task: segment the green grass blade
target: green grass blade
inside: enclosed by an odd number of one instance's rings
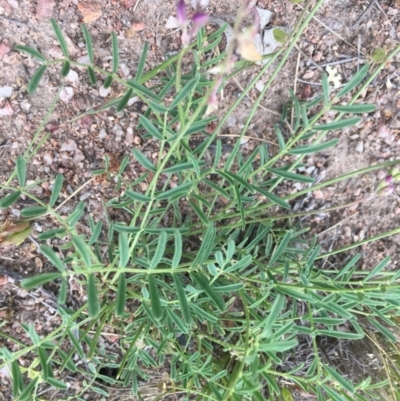
[[[205,262],[209,256],[212,250],[215,245],[216,233],[215,227],[211,224],[210,224],[207,229],[202,242],[199,250],[195,259],[192,263],[192,266],[195,267]]]
[[[111,85],[113,81],[113,77],[110,75],[108,75],[104,81],[103,85],[104,89],[108,89]]]
[[[43,347],[39,346],[37,350],[38,352],[39,359],[42,370],[42,377],[46,382],[49,377],[49,366],[47,362],[47,354]]]
[[[66,220],[65,220],[68,225],[72,227],[76,225],[76,224],[80,219],[84,211],[85,205],[85,203],[81,201],[79,201],[75,209]]]
[[[182,253],[183,244],[182,241],[182,236],[179,230],[174,230],[174,243],[175,247],[174,256],[172,262],[172,266],[171,264],[172,269],[176,269],[179,265],[181,259]]]
[[[61,29],[55,19],[51,19],[51,24],[56,37],[60,45],[62,51],[65,57],[68,59],[69,57],[68,47],[64,36],[61,30]]]
[[[313,145],[308,145],[300,146],[296,148],[290,150],[289,153],[294,154],[307,154],[321,151],[337,145],[339,141],[338,139],[332,139],[334,140],[327,141],[319,144]]]
[[[66,301],[67,295],[67,282],[65,278],[64,277],[61,281],[61,283],[57,299],[58,304],[60,305],[64,305]]]
[[[272,255],[270,259],[269,264],[272,265],[276,262],[277,262],[280,257],[283,253],[287,247],[292,235],[292,231],[288,231],[285,235]]]
[[[328,75],[325,73],[323,73],[322,76],[322,80],[323,98],[324,104],[326,107],[329,103],[330,85],[329,86]]]
[[[11,363],[11,367],[12,387],[12,393],[14,398],[18,398],[17,397],[20,393],[23,387],[23,379],[21,371],[17,360],[15,360]]]
[[[143,115],[140,115],[139,118],[140,123],[142,124],[145,129],[152,137],[157,139],[162,140],[164,139],[162,133],[160,132],[159,131],[149,119]]]
[[[376,105],[372,104],[354,104],[352,105],[341,105],[333,106],[332,109],[333,110],[345,113],[368,113],[372,112],[376,110]]]
[[[289,180],[293,180],[299,182],[309,183],[313,183],[315,181],[314,178],[290,172],[282,169],[278,169],[268,168],[267,170],[272,173],[276,175]]]
[[[119,267],[124,269],[127,265],[129,261],[130,255],[129,250],[129,246],[128,235],[129,234],[121,232],[123,233],[119,233]]]

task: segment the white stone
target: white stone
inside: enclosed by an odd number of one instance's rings
[[[11,95],[13,90],[11,86],[2,86],[4,87],[0,87],[0,97],[7,98],[9,98]]]
[[[104,88],[103,84],[99,89],[99,95],[102,97],[106,97],[110,94],[111,90],[111,87],[107,88]]]
[[[61,144],[61,151],[74,151],[78,149],[77,145],[75,141],[71,139],[68,139],[67,141]]]

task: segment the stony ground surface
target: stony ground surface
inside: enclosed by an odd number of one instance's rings
[[[0,0],[0,182],[5,182],[13,169],[16,157],[24,152],[30,144],[61,83],[56,66],[50,68],[36,94],[28,96],[26,86],[37,66],[35,61],[13,50],[14,45],[23,44],[38,48],[46,57],[59,58],[62,54],[52,33],[49,17],[56,18],[67,37],[69,51],[74,58],[86,62],[86,55],[79,24],[86,21],[95,44],[97,65],[107,69],[111,63],[110,32],[116,31],[121,51],[121,77],[133,77],[145,42],[149,43],[146,71],[151,69],[180,47],[179,33],[165,27],[168,18],[175,13],[175,2],[159,0],[115,0],[82,2],[75,0]],[[84,71],[76,68],[68,76],[59,102],[50,120],[54,124],[66,123],[63,128],[51,134],[30,164],[28,178],[31,182],[45,178],[52,180],[58,172],[64,174],[68,183],[62,194],[63,199],[73,196],[60,210],[65,216],[72,210],[77,200],[85,200],[88,205],[87,211],[96,217],[104,217],[102,202],[118,195],[114,182],[92,178],[91,171],[102,166],[107,154],[114,169],[133,147],[138,147],[150,158],[158,157],[156,149],[142,139],[136,128],[142,105],[138,101],[121,113],[103,112],[69,124],[69,120],[87,109],[121,93],[121,88],[115,85],[108,94],[98,86],[91,87]],[[392,49],[400,39],[400,6],[398,0],[380,0],[363,15],[369,2],[357,0],[327,0],[300,40],[299,49],[292,53],[284,70],[265,98],[249,129],[248,136],[253,138],[242,149],[249,151],[258,143],[257,138],[276,143],[272,128],[289,97],[287,88],[295,88],[297,95],[305,99],[321,93],[320,70],[327,66],[335,68],[344,83],[373,52],[375,48]],[[364,102],[378,104],[377,111],[366,116],[356,127],[331,134],[339,139],[339,146],[332,150],[307,158],[308,172],[321,180],[328,179],[378,163],[398,158],[400,143],[400,58],[386,66],[364,95]],[[54,315],[55,299],[50,289],[29,293],[21,290],[12,282],[23,276],[36,274],[51,268],[37,251],[36,242],[29,240],[17,248],[0,247],[0,271],[1,331],[23,342],[27,339],[19,323],[35,323],[40,334],[46,334],[60,323]],[[394,194],[387,197],[379,197],[328,213],[321,212],[301,221],[303,225],[311,227],[311,234],[317,234],[325,251],[333,250],[398,227],[400,216],[400,191],[396,188]],[[387,172],[379,171],[309,194],[296,206],[303,210],[317,210],[365,199]],[[399,261],[398,243],[400,236],[396,235],[361,248],[363,268],[368,269],[388,254],[393,258],[390,268],[396,269]],[[258,7],[273,11],[272,26],[293,26],[302,9],[288,1],[258,0]],[[222,133],[227,144],[234,141],[258,93],[255,88],[226,124]],[[228,83],[224,91],[224,104],[231,104],[256,72],[256,68]],[[209,14],[228,20],[235,15],[236,3],[230,0],[210,1]],[[8,210],[0,210],[0,223],[18,219],[20,209],[29,203],[23,200]],[[33,240],[43,230],[53,228],[51,219],[44,218],[34,222]],[[0,399],[10,399],[8,379],[0,374]],[[42,199],[49,199],[48,182],[34,187],[35,194]],[[140,168],[131,163],[125,178],[133,180],[140,175]],[[18,345],[2,335],[0,343],[12,349]],[[339,258],[332,258],[327,263],[343,263]],[[292,187],[288,191],[299,191],[301,187]]]

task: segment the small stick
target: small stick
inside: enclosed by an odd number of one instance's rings
[[[359,24],[359,23],[365,16],[375,4],[377,0],[370,0],[370,2],[366,8],[362,13],[356,20],[351,27],[353,28],[357,25]]]

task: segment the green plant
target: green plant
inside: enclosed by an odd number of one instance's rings
[[[66,390],[67,386],[62,380],[66,373],[83,377],[81,392],[57,399],[80,400],[87,390],[110,396],[98,381],[131,388],[133,394],[145,396],[138,380],[148,378],[151,371],[168,361],[170,384],[165,384],[164,393],[182,392],[199,400],[293,400],[294,388],[315,395],[318,400],[371,400],[389,381],[364,378],[357,382],[343,376],[321,356],[318,339],[361,341],[366,334],[362,323],[365,319],[390,341],[395,341],[395,336],[387,327],[399,313],[399,273],[382,271],[390,260],[385,259],[370,271],[357,270],[358,254],[341,268],[322,269],[319,261],[342,249],[323,255],[316,239],[303,240],[306,230],[290,223],[292,218],[302,214],[281,213],[280,209],[290,209],[289,201],[311,190],[307,189],[294,195],[277,196],[278,185],[287,180],[311,184],[312,178],[295,172],[306,155],[334,146],[338,140],[324,140],[329,132],[357,124],[361,119],[352,115],[373,111],[375,106],[355,103],[360,94],[377,75],[382,67],[372,68],[366,64],[338,93],[332,93],[326,75],[322,76],[323,94],[310,102],[300,102],[291,91],[291,102],[282,112],[281,123],[275,126],[279,149],[272,156],[266,145],[260,145],[245,159],[239,151],[239,140],[225,163],[221,165],[222,144],[217,138],[222,125],[259,79],[279,59],[278,64],[250,112],[241,136],[245,135],[262,98],[273,82],[309,21],[321,5],[320,0],[309,14],[305,13],[284,48],[272,56],[218,124],[212,134],[205,134],[205,129],[216,118],[206,114],[210,96],[232,75],[252,66],[244,61],[237,61],[229,72],[215,81],[209,79],[208,68],[224,62],[226,54],[210,58],[206,57],[219,44],[224,27],[209,35],[201,28],[196,41],[158,67],[144,74],[147,46],[143,50],[135,79],[125,81],[118,76],[118,46],[116,36],[112,35],[113,64],[111,73],[94,66],[92,41],[86,27],[82,27],[90,62],[87,66],[70,59],[62,31],[53,19],[52,25],[65,57],[61,60],[48,60],[34,49],[22,46],[16,48],[35,57],[42,63],[29,82],[28,91],[35,92],[48,66],[61,63],[61,75],[66,76],[73,65],[86,68],[92,85],[102,73],[105,88],[114,81],[126,88],[125,94],[87,112],[92,114],[111,107],[123,111],[134,94],[149,107],[139,120],[145,136],[158,144],[160,154],[165,153],[155,164],[136,148],[132,150],[133,158],[147,171],[134,182],[127,182],[123,175],[130,158],[125,158],[116,174],[109,170],[108,159],[96,175],[116,175],[121,196],[107,201],[104,208],[125,211],[130,220],[102,222],[85,215],[85,202],[79,202],[69,217],[59,215],[59,197],[64,181],[62,174],[55,178],[49,203],[32,194],[30,188],[38,183],[26,185],[26,164],[46,140],[40,136],[52,109],[38,130],[31,148],[17,159],[15,171],[1,188],[9,193],[0,200],[0,208],[10,207],[23,194],[38,204],[21,210],[21,217],[36,220],[47,213],[59,226],[39,234],[40,250],[57,270],[22,280],[22,286],[29,290],[52,280],[59,285],[58,311],[64,323],[42,339],[31,326],[22,325],[33,342],[12,353],[2,348],[2,365],[11,365],[14,399],[39,399],[38,392],[46,386]],[[76,311],[66,307],[68,281],[71,277],[86,287],[87,303]],[[106,325],[112,325],[119,337],[119,352],[110,356],[98,342]],[[313,186],[317,189],[362,173],[398,164],[392,161]],[[292,364],[296,351],[303,341],[309,341],[310,359]],[[17,359],[30,352],[36,355],[31,366],[22,368]],[[69,253],[64,259],[50,244],[58,238]],[[79,220],[88,221],[91,237],[81,235],[77,227]],[[332,110],[337,112],[334,122],[320,124],[321,117]],[[204,134],[204,140],[193,149],[189,138],[196,133]],[[209,166],[203,155],[215,144],[214,162]],[[101,374],[104,367],[117,369],[116,378]],[[190,54],[193,61],[190,71],[185,69],[184,60]],[[156,77],[157,85],[152,88],[143,85]],[[148,179],[147,191],[141,191],[139,184]],[[74,354],[86,363],[78,367]],[[126,307],[134,308],[133,322]],[[380,187],[388,189],[391,183],[385,181]],[[108,253],[101,252],[100,247],[107,247]]]

